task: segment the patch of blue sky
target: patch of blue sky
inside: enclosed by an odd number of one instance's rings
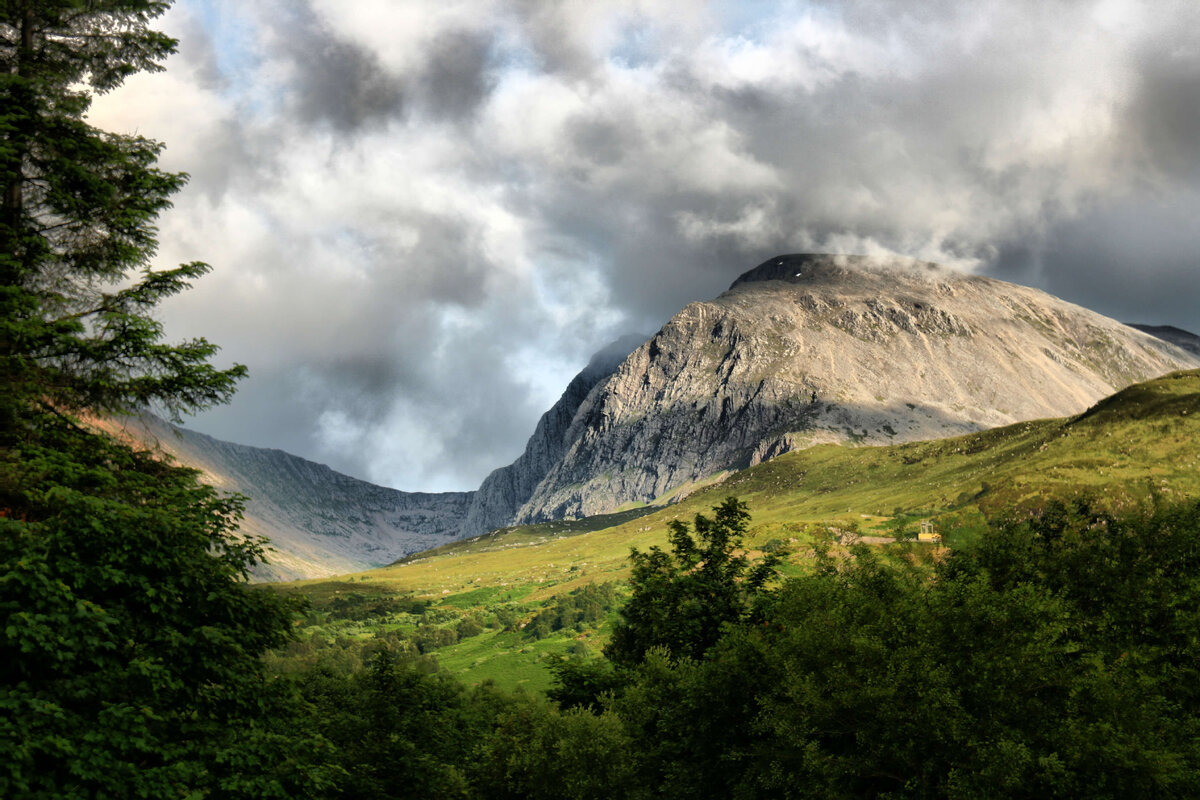
[[[228,0],[182,0],[180,7],[190,13],[203,29],[211,43],[216,68],[222,79],[219,92],[228,99],[250,109],[262,110],[269,103],[257,78],[263,59],[258,47],[253,20],[246,18],[244,6]]]
[[[523,35],[519,27],[514,25],[502,25],[495,29],[488,58],[488,66],[493,78],[498,82],[497,91],[502,93],[507,84],[517,84],[543,72],[543,66],[535,50],[530,43]]]
[[[608,60],[626,69],[635,69],[652,67],[660,61],[663,55],[661,38],[657,36],[653,26],[643,23],[631,23],[624,27],[616,44],[609,52]]]
[[[790,20],[805,16],[829,16],[837,14],[837,9],[826,3],[814,2],[810,0],[713,0],[711,8],[724,38],[739,38],[752,42],[761,42],[768,37],[771,30],[780,27]]]
[[[742,38],[753,41],[761,39],[765,29],[769,27],[773,21],[795,7],[797,3],[778,0],[714,0],[711,7],[713,15],[717,21],[722,36],[728,38]]]

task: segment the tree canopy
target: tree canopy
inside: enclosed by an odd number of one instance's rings
[[[858,545],[851,554],[819,556],[815,571],[784,582],[764,624],[730,627],[704,660],[672,662],[652,652],[611,707],[632,737],[639,781],[659,797],[1111,797],[1190,797],[1200,791],[1200,678],[1197,655],[1200,599],[1200,503],[1194,502],[1114,517],[1084,503],[1054,504],[1029,519],[998,522],[977,547],[954,551],[931,567]]]
[[[699,658],[722,637],[724,626],[742,623],[752,615],[766,583],[774,574],[780,557],[773,553],[753,563],[741,549],[750,515],[746,504],[731,496],[713,509],[714,517],[697,514],[692,525],[673,519],[668,525],[670,553],[655,546],[643,553],[635,548],[631,553],[633,595],[621,611],[621,619],[604,654],[617,665],[632,666],[642,661],[650,648],[663,648],[674,657]]]
[[[50,402],[56,409],[131,410],[155,404],[173,415],[227,400],[245,368],[218,370],[208,363],[216,348],[203,339],[170,344],[162,343],[162,326],[150,315],[156,304],[208,270],[200,261],[157,273],[148,269],[157,244],[154,222],[187,177],[155,167],[162,145],[146,138],[97,130],[84,119],[94,93],[112,90],[133,72],[159,70],[176,41],[148,27],[170,4],[148,0],[10,0],[0,4],[0,179],[4,186],[0,218],[0,308],[4,309],[0,341],[0,368],[8,386],[3,418],[12,427],[18,409],[32,402]],[[131,272],[141,276],[130,284]]]

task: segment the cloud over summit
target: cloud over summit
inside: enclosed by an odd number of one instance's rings
[[[215,272],[163,311],[172,336],[205,335],[252,370],[234,405],[197,420],[197,428],[246,443],[282,447],[359,476],[407,489],[467,488],[519,452],[535,421],[592,351],[628,329],[652,331],[684,303],[713,296],[743,271],[779,251],[893,252],[952,264],[1039,286],[1117,317],[1200,329],[1197,213],[1200,209],[1200,8],[1193,2],[821,2],[708,2],[681,19],[676,5],[650,0],[542,2],[380,0],[237,3],[227,0],[180,0],[163,23],[182,45],[163,75],[141,76],[95,105],[95,124],[165,140],[167,167],[189,171],[193,181],[162,222],[162,263],[204,258]]]

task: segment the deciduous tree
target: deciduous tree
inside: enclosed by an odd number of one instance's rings
[[[605,655],[620,666],[632,666],[641,662],[650,648],[664,648],[673,658],[699,658],[720,639],[724,626],[744,622],[753,614],[767,582],[773,576],[780,557],[773,553],[753,563],[741,549],[750,516],[746,504],[731,496],[714,508],[713,518],[697,513],[692,527],[676,519],[669,524],[670,554],[655,546],[643,553],[635,548],[631,554],[633,595],[624,607]]]

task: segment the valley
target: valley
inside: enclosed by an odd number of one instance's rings
[[[1197,3],[924,4],[855,3],[595,3],[207,3],[202,0],[16,0],[0,5],[0,693],[0,799],[157,798],[244,800],[786,800],[1200,797],[1200,336],[1196,153]]]
[[[278,450],[252,447],[223,441],[168,423],[150,414],[95,420],[91,423],[121,439],[165,455],[175,462],[199,470],[204,482],[225,493],[238,493],[248,498],[240,529],[244,535],[270,540],[270,562],[254,566],[255,580],[285,580],[358,570],[389,562],[405,554],[431,547],[459,536],[459,526],[471,502],[472,492],[419,493],[382,487],[335,472],[328,467]]]
[[[597,352],[535,426],[523,452],[513,463],[495,470],[473,491],[421,493],[375,486],[290,454],[221,441],[147,417],[119,424],[127,438],[196,468],[217,488],[249,496],[243,532],[272,540],[271,563],[255,567],[256,580],[309,579],[382,566],[410,554],[515,525],[554,523],[671,503],[743,469],[807,448],[823,459],[824,445],[879,446],[932,440],[1080,412],[1117,389],[1174,370],[1200,367],[1194,336],[1175,329],[1136,329],[1036,290],[908,259],[796,254],[777,256],[744,273],[719,298],[687,305],[652,336],[626,335]],[[881,497],[870,511],[877,517],[897,506]],[[875,477],[859,474],[850,485],[861,491]],[[950,496],[981,491],[963,481]]]
[[[1126,388],[1075,416],[1031,421],[947,439],[882,446],[821,445],[788,454],[728,475],[664,508],[647,507],[575,521],[509,527],[409,556],[392,566],[330,579],[279,585],[277,590],[309,597],[316,611],[299,635],[323,644],[299,645],[276,661],[281,670],[324,660],[358,665],[380,640],[421,652],[469,684],[489,680],[506,687],[548,688],[551,678],[546,659],[553,655],[597,655],[608,638],[618,604],[610,603],[603,616],[532,638],[523,627],[587,585],[610,585],[623,596],[630,548],[665,546],[668,522],[706,512],[730,494],[748,503],[752,517],[746,544],[751,556],[779,548],[790,551],[783,574],[803,574],[810,569],[815,548],[843,554],[857,541],[894,541],[872,546],[887,558],[932,562],[940,545],[913,541],[920,521],[931,521],[949,548],[968,546],[993,522],[1039,511],[1053,498],[1089,497],[1113,513],[1200,498],[1200,370],[1175,373]],[[457,631],[467,619],[471,636],[444,636],[442,646],[403,644],[425,626]],[[425,604],[420,614],[388,607],[401,601]],[[377,611],[338,616],[337,606],[372,607]]]

